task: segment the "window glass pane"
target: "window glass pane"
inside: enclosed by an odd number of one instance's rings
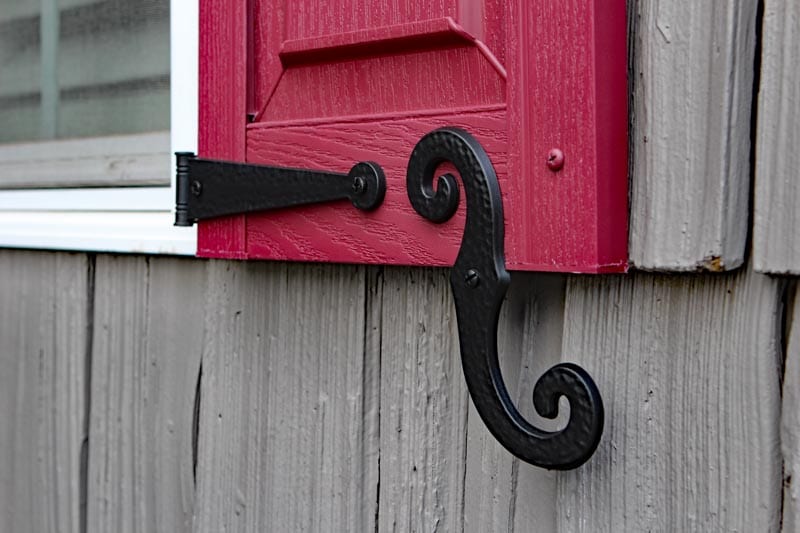
[[[39,29],[39,0],[32,2],[16,0],[0,0],[0,141],[38,138],[40,128],[40,102],[39,87],[41,64]]]
[[[0,142],[131,133],[169,129],[169,0],[0,0],[0,124]]]

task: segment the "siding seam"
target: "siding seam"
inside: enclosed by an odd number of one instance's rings
[[[96,254],[87,254],[86,324],[85,361],[84,400],[83,441],[81,447],[79,493],[80,504],[79,511],[79,530],[83,533],[87,532],[88,503],[89,447],[89,438],[91,414],[91,397],[94,323],[96,263]]]

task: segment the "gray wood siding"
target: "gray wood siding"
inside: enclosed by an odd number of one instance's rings
[[[501,364],[511,392],[525,415],[536,420],[529,397],[538,374],[559,360],[581,363],[599,381],[606,408],[606,429],[597,454],[576,472],[552,473],[514,460],[488,433],[469,400],[463,381],[447,270],[267,263],[6,251],[0,253],[0,338],[4,367],[0,409],[9,423],[0,457],[0,524],[14,524],[12,531],[606,531],[780,531],[785,462],[784,531],[796,524],[796,496],[788,477],[797,469],[796,379],[797,329],[792,327],[781,410],[782,320],[790,283],[747,270],[735,274],[590,276],[515,273],[499,326]]]
[[[800,76],[796,61],[800,54],[800,6],[796,1],[766,0],[764,13],[760,79],[758,101],[758,115],[753,237],[754,264],[756,269],[764,272],[800,274],[800,168]]]
[[[604,437],[592,461],[584,468],[559,476],[559,531],[777,531],[780,523],[781,495],[780,413],[782,285],[778,280],[743,270],[735,275],[679,276],[636,274],[625,277],[572,278],[567,289],[565,321],[564,353],[576,357],[594,375],[603,391],[607,412]]]
[[[96,261],[91,371],[88,479],[88,531],[134,532],[139,531],[190,531],[193,513],[194,491],[192,446],[194,403],[203,344],[204,263],[190,260],[99,255]]]
[[[632,70],[630,74],[632,87],[631,134],[632,165],[631,170],[630,263],[639,269],[669,271],[726,270],[743,265],[749,220],[750,162],[750,127],[756,41],[757,1],[630,0]]]
[[[457,324],[446,271],[442,269],[402,269],[390,268],[385,270],[382,299],[380,439],[381,474],[380,485],[379,531],[430,531],[439,527],[443,531],[463,531],[466,455],[467,393],[458,358],[452,356],[458,349]]]
[[[208,263],[208,287],[205,310],[206,335],[201,388],[195,529],[199,531],[373,531],[376,517],[379,460],[377,442],[380,351],[366,350],[371,326],[367,319],[367,273],[363,267],[289,265],[276,263],[237,263],[216,261]]]
[[[788,533],[800,533],[800,408],[800,338],[800,299],[796,294],[796,287],[792,287],[787,300],[787,318],[786,322],[788,338],[783,385],[781,431],[781,442],[784,460],[783,523],[783,532]]]
[[[488,433],[469,398],[462,375],[454,310],[446,269],[293,264],[0,250],[0,532],[437,531],[595,532],[682,531],[800,532],[800,299],[795,297],[797,279],[764,273],[800,274],[798,219],[796,59],[800,33],[800,10],[791,2],[764,0],[762,65],[755,133],[753,129],[757,1],[630,0],[631,86],[631,273],[614,277],[514,273],[498,327],[500,366],[522,413],[539,424],[530,399],[534,384],[543,371],[561,360],[582,364],[598,382],[607,412],[604,434],[594,458],[575,471],[555,473],[517,461]],[[750,137],[756,138],[755,162],[751,161]],[[746,239],[752,222],[752,254]]]
[[[0,531],[79,532],[83,530],[82,498],[85,493],[84,479],[87,436],[86,412],[87,390],[88,327],[90,306],[91,265],[85,254],[57,254],[0,250],[0,421]]]

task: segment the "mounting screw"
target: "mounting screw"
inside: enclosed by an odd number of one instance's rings
[[[199,181],[195,180],[193,180],[190,187],[191,193],[195,196],[200,196],[200,195],[202,191],[202,185]]]
[[[474,288],[478,286],[480,282],[480,276],[478,272],[474,269],[469,269],[466,273],[464,279],[465,283],[471,288]]]
[[[367,187],[367,183],[365,178],[361,176],[356,176],[353,180],[352,186],[352,190],[355,195],[360,195],[365,192]]]
[[[565,157],[563,151],[557,148],[554,148],[549,151],[547,161],[547,167],[552,171],[558,171],[562,169],[564,165]]]

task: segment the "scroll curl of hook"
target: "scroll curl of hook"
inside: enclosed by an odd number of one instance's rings
[[[499,314],[510,280],[505,268],[503,207],[498,180],[490,160],[480,143],[464,130],[451,127],[431,131],[417,143],[410,157],[407,174],[408,198],[418,214],[434,222],[444,222],[453,216],[459,204],[459,190],[455,177],[449,174],[439,177],[435,193],[433,183],[437,167],[444,162],[451,162],[460,174],[466,197],[466,221],[460,249],[450,276],[456,310],[463,370],[471,397],[484,423],[499,442],[520,459],[540,467],[562,470],[576,468],[589,459],[598,445],[603,430],[604,416],[603,404],[596,385],[588,373],[577,365],[570,363],[558,364],[546,371],[533,387],[533,405],[542,417],[553,419],[557,417],[559,397],[566,396],[570,406],[570,417],[566,427],[558,431],[546,431],[534,426],[522,416],[512,401],[502,378],[497,351],[497,327]]]

